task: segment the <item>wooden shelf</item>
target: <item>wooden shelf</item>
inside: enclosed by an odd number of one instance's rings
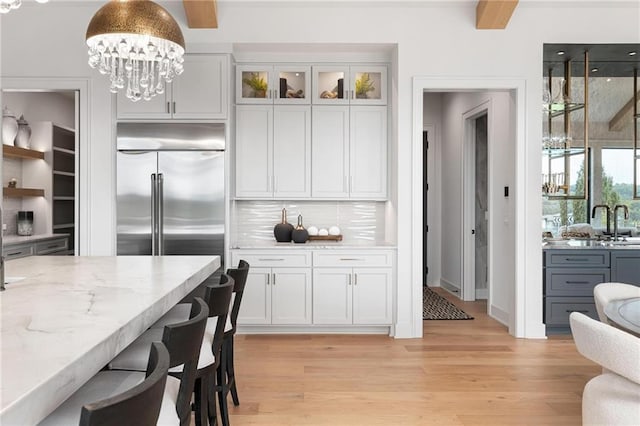
[[[333,235],[321,236],[317,235],[315,236],[309,236],[308,239],[310,241],[342,241],[343,237],[342,235]]]
[[[15,188],[3,187],[3,195],[7,197],[39,197],[44,196],[44,189],[24,188]]]
[[[10,157],[28,159],[44,159],[44,152],[22,148],[9,145],[3,145],[3,155],[6,157]]]

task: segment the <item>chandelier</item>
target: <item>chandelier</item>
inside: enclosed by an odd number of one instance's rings
[[[179,26],[172,16],[161,6],[149,0],[112,0],[96,12],[89,24],[86,33],[86,42],[88,47],[89,65],[101,73],[109,76],[111,83],[110,89],[113,94],[126,87],[126,96],[134,102],[141,99],[149,100],[156,95],[164,93],[166,83],[170,83],[174,77],[183,72],[184,39]]]
[[[14,9],[18,9],[21,5],[22,4],[22,0],[0,0],[0,12],[1,14],[5,14]],[[44,3],[48,2],[48,0],[35,0],[39,3]]]

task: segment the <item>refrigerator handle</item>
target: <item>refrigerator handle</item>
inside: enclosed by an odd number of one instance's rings
[[[158,172],[157,179],[157,211],[158,233],[157,237],[158,241],[158,255],[164,255],[164,231],[163,226],[164,222],[163,195],[163,174]]]
[[[157,223],[156,208],[157,204],[156,187],[156,175],[154,172],[151,176],[151,247],[151,254],[154,256],[158,254],[156,249],[157,245]]]

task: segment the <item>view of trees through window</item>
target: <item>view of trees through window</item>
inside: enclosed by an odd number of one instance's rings
[[[595,173],[600,173],[599,179],[591,179],[592,186],[589,200],[565,200],[547,199],[543,200],[543,230],[552,232],[555,236],[559,236],[561,226],[582,223],[591,223],[595,229],[606,230],[606,217],[604,209],[599,209],[596,213],[595,219],[591,217],[591,210],[594,205],[604,204],[610,207],[612,214],[615,206],[621,204],[629,206],[630,219],[625,220],[620,210],[618,218],[619,228],[626,230],[633,228],[640,230],[640,200],[633,200],[633,160],[631,148],[600,148],[594,154],[600,156],[600,161],[591,163],[598,163],[600,167],[593,167]],[[585,184],[584,173],[584,167],[581,163],[578,169],[574,187],[570,189],[570,193],[582,193]],[[613,227],[613,216],[610,221]]]

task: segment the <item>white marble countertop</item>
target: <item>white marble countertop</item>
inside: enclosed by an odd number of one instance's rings
[[[0,292],[0,344],[1,369],[0,392],[0,424],[7,426],[36,424],[47,415],[176,303],[220,267],[219,256],[167,256],[163,257],[137,256],[102,257],[36,256],[7,261],[6,266],[8,282],[5,292]],[[13,282],[16,277],[25,277]]]
[[[231,245],[231,249],[298,249],[302,250],[327,249],[394,249],[398,246],[394,244],[383,242],[348,242],[340,241],[336,242],[332,241],[308,241],[305,243],[292,243],[294,242],[281,243],[274,241],[252,241],[250,242],[238,242]]]
[[[13,235],[3,236],[3,243],[5,246],[14,244],[27,243],[52,239],[57,238],[69,237],[69,234],[63,233],[59,234],[38,234],[29,236],[25,236]]]

